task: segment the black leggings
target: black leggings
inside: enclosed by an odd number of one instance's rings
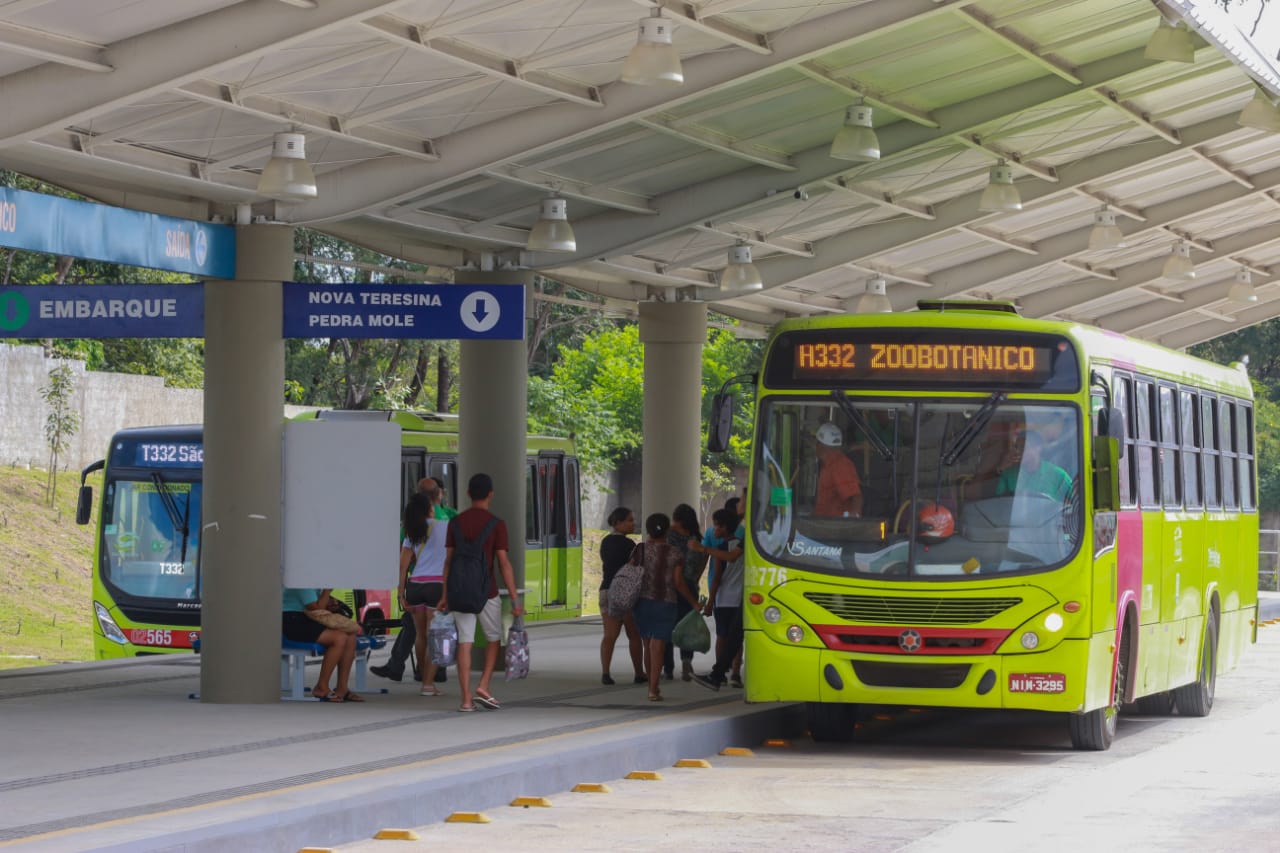
[[[667,643],[664,650],[664,672],[674,673],[674,657],[673,644]],[[677,596],[677,623],[687,615],[693,608],[683,596]],[[694,651],[681,648],[680,653],[682,661],[691,662],[694,655]]]

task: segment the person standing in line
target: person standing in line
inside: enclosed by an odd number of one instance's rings
[[[498,658],[502,629],[502,609],[494,568],[498,567],[512,603],[512,615],[517,617],[524,614],[515,584],[513,568],[508,557],[509,541],[506,523],[489,510],[494,492],[492,477],[478,472],[469,481],[467,490],[472,505],[449,523],[443,572],[444,592],[438,606],[441,611],[448,610],[448,577],[459,536],[471,541],[480,536],[491,519],[497,522],[482,546],[487,572],[488,598],[480,613],[453,612],[458,632],[457,662],[461,699],[460,712],[474,712],[476,703],[489,710],[498,710],[501,706],[489,689]],[[472,695],[470,664],[477,624],[484,633],[486,642],[482,674]]]
[[[369,667],[369,672],[396,682],[402,681],[407,659],[418,644],[417,629],[413,615],[402,607],[401,627],[386,664]],[[458,515],[457,511],[445,505],[443,484],[438,478],[428,477],[418,481],[418,490],[413,497],[424,496],[431,501],[433,517],[438,520],[448,521]],[[447,681],[447,670],[438,667],[433,683],[443,683]],[[420,677],[423,660],[419,657],[413,669],[415,679]],[[404,583],[403,574],[399,582]]]
[[[685,583],[694,596],[692,606],[682,597],[677,597],[677,622],[692,610],[698,609],[697,597],[702,575],[708,562],[706,556],[690,549],[690,544],[700,542],[702,535],[696,512],[692,506],[682,503],[673,510],[670,529],[667,536],[667,543],[681,552],[682,570]],[[688,681],[692,679],[693,670],[692,663],[694,651],[681,648],[682,679]],[[668,681],[674,678],[674,647],[668,643],[664,651],[664,676]]]
[[[718,650],[715,664],[708,675],[694,675],[694,680],[702,686],[717,690],[728,681],[727,674],[741,649],[743,638],[742,605],[743,593],[743,545],[731,532],[737,521],[735,515],[723,509],[712,515],[717,534],[728,537],[727,547],[723,549],[709,549],[707,553],[723,562],[712,588],[711,598],[704,609],[704,615],[715,615],[717,637],[724,637],[724,644]]]
[[[645,529],[649,538],[640,546],[643,571],[640,595],[634,613],[641,637],[645,645],[648,682],[648,700],[660,702],[663,698],[659,687],[664,650],[669,643],[676,623],[676,596],[682,597],[694,608],[697,602],[684,580],[681,552],[666,542],[671,522],[665,514],[655,513],[646,518]]]
[[[427,655],[427,638],[432,619],[443,592],[443,569],[447,523],[433,517],[434,508],[429,493],[413,495],[406,507],[403,523],[405,532],[400,555],[400,579],[399,600],[404,611],[411,614],[414,626],[416,656],[421,672],[420,696],[439,696],[443,693],[434,683],[438,667]]]
[[[599,610],[603,620],[604,634],[600,649],[602,672],[602,684],[611,686],[615,683],[610,674],[611,662],[618,637],[625,627],[629,651],[635,674],[634,683],[638,684],[648,682],[643,667],[643,656],[640,637],[633,614],[629,614],[623,619],[617,619],[609,613],[607,605],[607,591],[618,570],[628,562],[636,544],[629,536],[636,531],[636,520],[633,512],[628,508],[620,506],[611,512],[607,520],[613,531],[604,537],[599,548],[603,573],[599,593]]]

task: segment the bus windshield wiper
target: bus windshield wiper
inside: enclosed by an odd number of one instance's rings
[[[995,412],[1007,398],[1007,393],[1000,391],[992,393],[981,407],[942,455],[941,462],[948,466],[953,465],[978,435],[983,431]]]
[[[181,561],[185,563],[189,534],[188,516],[189,516],[191,497],[189,493],[184,512],[180,513],[171,490],[159,472],[152,472],[152,478],[167,514],[176,532],[181,533]]]
[[[831,391],[832,395],[850,420],[863,434],[881,458],[887,461],[893,459],[894,452],[871,427],[863,414],[850,401],[846,392],[838,389]]]

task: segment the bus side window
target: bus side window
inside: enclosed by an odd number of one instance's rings
[[[1137,454],[1135,439],[1135,421],[1132,404],[1132,379],[1128,376],[1116,376],[1113,386],[1114,406],[1125,415],[1124,453],[1118,470],[1120,499],[1121,506],[1130,507],[1136,505],[1134,489]]]
[[[1140,506],[1153,507],[1158,506],[1158,452],[1154,431],[1155,422],[1153,417],[1154,389],[1150,380],[1137,380],[1135,388],[1135,399],[1136,451],[1137,463],[1136,468]]]
[[[1239,456],[1239,478],[1242,510],[1251,511],[1256,507],[1254,459],[1252,419],[1252,409],[1249,404],[1242,402],[1237,405],[1238,416],[1236,420],[1237,438],[1236,443]]]
[[[1183,494],[1187,508],[1198,508],[1202,506],[1201,491],[1200,424],[1198,402],[1194,392],[1184,389],[1179,389],[1180,408],[1179,413],[1183,482]]]
[[[537,462],[529,459],[526,464],[526,542],[541,544],[543,535],[539,521],[540,516],[537,484]]]
[[[1161,503],[1167,508],[1181,508],[1181,478],[1179,474],[1181,455],[1178,445],[1176,392],[1174,388],[1162,385],[1158,390],[1160,425]]]
[[[1235,450],[1234,412],[1235,403],[1222,397],[1219,401],[1219,430],[1223,486],[1223,503],[1225,508],[1235,510],[1239,508],[1239,497],[1236,488],[1236,470],[1237,462]]]
[[[1200,396],[1201,414],[1200,422],[1201,430],[1201,446],[1204,474],[1204,494],[1206,506],[1211,509],[1220,509],[1222,505],[1219,474],[1220,470],[1217,401],[1206,394]]]

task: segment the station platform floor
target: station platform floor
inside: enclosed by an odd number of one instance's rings
[[[370,838],[383,829],[422,825],[458,812],[491,808],[521,796],[544,796],[586,783],[616,780],[633,771],[669,767],[679,758],[712,756],[726,746],[747,746],[798,732],[801,718],[795,705],[746,705],[739,690],[709,691],[693,682],[663,681],[663,702],[648,702],[646,685],[633,685],[626,649],[620,643],[613,662],[614,687],[599,683],[599,620],[531,626],[531,675],[508,683],[499,672],[491,685],[503,709],[460,714],[456,675],[451,671],[445,697],[422,697],[411,679],[398,684],[371,675],[365,703],[284,702],[264,705],[216,705],[188,699],[199,687],[199,658],[187,655],[0,671],[0,849],[47,851],[101,850],[294,851]],[[709,657],[695,659],[696,671],[710,669]]]

